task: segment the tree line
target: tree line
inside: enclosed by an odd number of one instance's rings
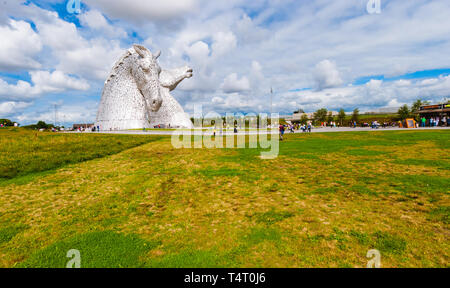
[[[343,126],[346,120],[349,121],[358,123],[360,119],[360,110],[357,108],[353,110],[351,115],[349,119],[344,109],[340,109],[338,115],[333,116],[331,111],[329,111],[325,108],[321,108],[316,111],[313,116],[313,120],[316,123],[321,123],[325,122],[329,123],[334,121],[338,123]],[[390,121],[394,122],[400,120],[402,121],[408,118],[413,118],[417,121],[419,121],[420,116],[417,112],[419,111],[421,106],[427,105],[431,104],[429,102],[418,99],[410,107],[406,104],[402,106],[398,109],[397,114],[393,114],[388,117]],[[306,114],[302,114],[300,121],[301,124],[305,124],[310,120]],[[377,118],[376,114],[372,118]],[[299,109],[298,111],[304,111]]]
[[[333,116],[332,111],[329,111],[325,108],[321,108],[315,112],[313,116],[313,120],[317,123],[328,122],[326,123],[337,122],[342,126],[343,126],[345,119],[346,121],[347,116],[346,112],[341,108],[337,116]],[[358,122],[360,116],[360,112],[358,108],[355,108],[352,113],[350,120],[353,122]],[[300,122],[302,124],[306,124],[309,120],[307,115],[305,114],[304,113],[301,117]]]

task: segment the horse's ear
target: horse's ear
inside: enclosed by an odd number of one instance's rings
[[[158,50],[154,55],[154,59],[158,59],[161,54],[161,50]]]
[[[135,44],[133,46],[135,50],[140,56],[144,58],[148,56],[149,54],[150,56],[150,51],[148,49],[141,45]]]

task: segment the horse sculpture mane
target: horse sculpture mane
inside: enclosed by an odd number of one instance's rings
[[[105,80],[105,84],[109,82],[112,78],[116,76],[119,68],[122,66],[126,58],[132,55],[133,51],[130,49],[123,54],[120,59],[116,61],[106,81]]]
[[[175,128],[180,127],[192,128],[192,124],[189,118],[180,105],[170,94],[182,80],[192,77],[192,69],[186,67],[170,70],[162,70],[157,62],[160,52],[154,55],[146,48],[140,45],[133,45],[133,47],[127,50],[114,65],[105,83],[95,125],[99,126],[101,130],[118,130],[151,128],[157,125],[162,125]]]

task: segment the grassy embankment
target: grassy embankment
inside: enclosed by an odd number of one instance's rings
[[[273,160],[261,160],[257,149],[173,149],[169,137],[78,134],[37,134],[25,132],[1,131],[2,156],[0,162],[5,180],[0,185],[0,267],[64,267],[67,261],[66,254],[69,249],[80,249],[82,267],[364,267],[368,260],[365,253],[373,247],[381,251],[382,267],[449,267],[450,168],[449,149],[450,131],[380,131],[353,133],[327,133],[287,135],[287,140],[280,143],[280,156]],[[13,174],[3,167],[16,167]],[[48,168],[53,172],[41,172]]]

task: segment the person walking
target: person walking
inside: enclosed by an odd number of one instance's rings
[[[284,125],[280,124],[279,129],[280,140],[282,141],[283,139],[283,137],[285,129]]]

